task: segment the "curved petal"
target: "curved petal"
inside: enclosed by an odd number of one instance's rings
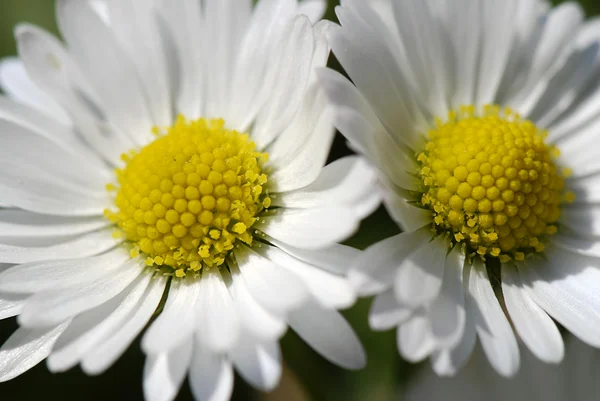
[[[170,401],[175,399],[184,380],[191,363],[193,352],[193,341],[189,338],[171,351],[155,355],[151,355],[147,357],[144,367],[143,388],[145,401]]]
[[[199,294],[197,304],[196,336],[201,344],[212,352],[217,353],[226,352],[232,349],[238,340],[240,333],[240,320],[236,306],[219,270],[215,269],[205,269],[199,282],[197,284]]]
[[[3,345],[0,349],[0,383],[13,379],[36,365],[46,358],[49,354],[55,341],[70,323],[66,322],[54,327],[42,329],[19,328]]]
[[[18,319],[20,325],[31,327],[45,327],[52,326],[93,308],[109,300],[121,292],[139,276],[143,268],[140,263],[126,262],[119,270],[101,279],[83,284],[67,290],[53,290],[37,293],[27,300],[26,304]]]
[[[84,356],[81,365],[85,373],[91,375],[97,375],[103,373],[126,349],[130,345],[151,319],[157,308],[163,295],[167,282],[166,278],[156,277],[152,281],[141,301],[127,318],[123,324],[114,332],[112,336],[104,340]]]
[[[234,377],[231,363],[224,356],[216,355],[205,349],[196,342],[194,350],[189,375],[189,379],[193,394],[196,399],[202,401],[228,401],[233,390],[233,383]]]
[[[360,369],[366,364],[366,355],[358,338],[352,329],[340,314],[334,310],[322,307],[313,300],[309,300],[303,304],[301,308],[292,312],[288,319],[288,323],[293,330],[317,352],[330,361],[344,368],[353,370]]]
[[[261,218],[255,227],[268,235],[288,244],[299,248],[314,249],[329,247],[350,237],[358,228],[360,221],[360,217],[356,215],[352,209],[340,206],[314,209],[278,209],[272,214]]]
[[[516,331],[527,346],[538,358],[548,363],[559,363],[564,358],[564,345],[561,334],[555,324],[545,311],[532,300],[527,289],[525,289],[517,270],[514,266],[502,265],[502,289],[507,310],[511,318],[512,323]]]
[[[468,282],[467,312],[474,320],[478,335],[488,358],[498,373],[507,377],[514,375],[518,370],[520,361],[518,345],[511,327],[492,289],[485,267],[480,259],[475,258],[472,265],[465,265]]]

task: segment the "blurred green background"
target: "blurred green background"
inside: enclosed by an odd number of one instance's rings
[[[395,332],[377,333],[371,332],[366,324],[370,300],[363,300],[344,313],[363,341],[368,355],[368,367],[359,372],[348,372],[331,365],[316,354],[290,331],[282,341],[283,353],[286,367],[280,388],[268,395],[258,393],[249,388],[240,378],[236,378],[235,400],[280,401],[378,401],[399,400],[398,389],[416,368],[402,361],[396,352]],[[54,375],[49,373],[43,363],[15,380],[0,385],[0,401],[26,401],[44,399],[55,400],[142,400],[141,383],[144,359],[137,342],[105,375],[97,377],[87,377],[78,367],[66,373]],[[54,0],[0,0],[0,58],[17,54],[12,31],[18,22],[30,22],[53,32],[57,31],[53,12]],[[399,230],[390,221],[384,210],[380,209],[363,223],[360,234],[350,240],[349,244],[362,248],[378,240],[394,234]],[[14,319],[0,322],[0,343],[4,342],[16,327]],[[580,0],[589,17],[600,14],[600,0]],[[332,159],[349,152],[342,138],[338,137],[333,146]],[[177,401],[193,400],[187,383],[184,383]],[[334,7],[340,2],[331,0],[326,18],[335,21]],[[563,1],[553,0],[555,4]]]

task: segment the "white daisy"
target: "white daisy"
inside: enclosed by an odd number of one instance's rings
[[[405,394],[397,399],[409,401],[446,401],[475,400],[512,401],[586,401],[597,400],[600,393],[600,382],[597,378],[600,371],[600,352],[571,337],[565,341],[566,353],[565,359],[560,365],[544,364],[527,350],[523,352],[522,366],[520,371],[514,378],[503,378],[490,368],[485,356],[478,346],[471,360],[454,378],[440,378],[430,369],[424,369],[409,381]]]
[[[345,158],[324,167],[334,132],[323,94],[317,90],[315,68],[325,66],[329,51],[325,38],[328,23],[313,24],[324,12],[325,1],[265,0],[253,8],[251,0],[109,1],[58,0],[57,17],[66,45],[38,28],[24,24],[16,29],[20,59],[4,60],[0,66],[0,81],[9,98],[0,98],[0,216],[0,319],[17,315],[21,326],[0,350],[0,382],[14,378],[46,358],[49,370],[60,373],[78,364],[89,374],[99,374],[110,366],[151,320],[141,346],[148,356],[144,372],[144,389],[147,400],[172,400],[187,374],[197,400],[227,400],[233,388],[233,365],[242,377],[259,389],[270,390],[277,384],[281,371],[278,341],[289,325],[318,352],[338,365],[353,369],[362,367],[366,359],[357,337],[336,309],[349,307],[356,297],[344,276],[357,251],[337,243],[356,231],[361,218],[376,208],[379,199],[370,189],[377,177],[358,158]]]
[[[585,342],[600,348],[600,208],[600,158],[597,146],[590,146],[600,125],[600,23],[596,20],[585,23],[583,12],[575,2],[552,8],[544,1],[464,0],[380,0],[373,2],[345,0],[336,12],[342,24],[330,33],[331,48],[356,86],[335,72],[323,69],[320,78],[335,109],[335,124],[355,148],[380,170],[380,184],[389,213],[405,232],[368,248],[352,277],[361,295],[378,294],[370,314],[371,327],[380,331],[398,326],[399,353],[412,362],[431,356],[435,371],[443,375],[454,374],[470,354],[478,336],[492,365],[505,376],[516,373],[520,361],[515,332],[538,358],[551,363],[563,359],[563,343],[552,317]]]

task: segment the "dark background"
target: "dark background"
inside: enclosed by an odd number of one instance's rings
[[[385,401],[397,399],[398,388],[410,375],[414,368],[401,360],[397,353],[394,331],[380,333],[369,331],[367,324],[367,316],[370,300],[363,300],[344,313],[361,338],[368,354],[368,367],[359,372],[348,372],[334,366],[316,354],[291,331],[282,340],[283,355],[286,366],[280,387],[273,393],[265,395],[251,389],[238,376],[233,400],[282,401],[352,401],[356,400]],[[96,377],[88,377],[77,367],[64,374],[50,374],[43,363],[12,381],[0,384],[0,401],[27,401],[43,399],[68,401],[75,400],[103,400],[128,401],[143,400],[141,387],[144,358],[137,341],[106,374]],[[54,0],[0,0],[0,57],[16,55],[16,49],[12,34],[14,26],[20,22],[30,22],[53,32],[57,31],[53,12]],[[398,232],[394,224],[390,222],[384,210],[380,209],[363,223],[359,234],[350,240],[349,244],[361,248]],[[16,328],[15,319],[0,321],[0,344],[4,342]],[[330,159],[335,159],[349,153],[342,137],[338,135],[334,144]],[[600,14],[600,0],[580,0],[589,17]],[[183,384],[178,401],[193,400],[187,383]],[[340,2],[331,0],[326,18],[336,21],[333,9]],[[331,60],[331,67],[339,68],[335,60]]]

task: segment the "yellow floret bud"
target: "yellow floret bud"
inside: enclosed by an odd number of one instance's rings
[[[511,260],[523,260],[527,255],[544,249],[544,236],[556,234],[561,203],[574,201],[574,193],[564,191],[564,180],[571,170],[558,168],[555,161],[558,150],[544,142],[547,133],[511,110],[492,105],[484,107],[481,113],[473,106],[465,106],[449,113],[446,122],[437,117],[435,126],[428,134],[428,141],[417,157],[420,167],[419,174],[426,189],[420,197],[422,206],[434,211],[433,225],[439,233],[448,232],[455,243],[465,242],[471,253],[499,258],[503,262]]]
[[[155,129],[156,139],[147,146],[124,155],[122,159],[126,164],[124,168],[116,170],[118,185],[108,184],[107,190],[118,192],[115,200],[117,211],[106,210],[105,216],[120,228],[119,235],[124,235],[131,246],[130,256],[137,257],[143,252],[147,266],[154,266],[178,278],[185,277],[189,271],[196,272],[204,267],[221,266],[237,239],[250,245],[253,238],[249,230],[257,220],[256,216],[271,204],[271,199],[265,194],[268,177],[262,170],[262,165],[268,158],[267,154],[258,152],[248,135],[225,129],[222,120],[205,120],[187,121],[181,116],[174,125],[166,131]],[[227,231],[233,219],[238,221]]]

